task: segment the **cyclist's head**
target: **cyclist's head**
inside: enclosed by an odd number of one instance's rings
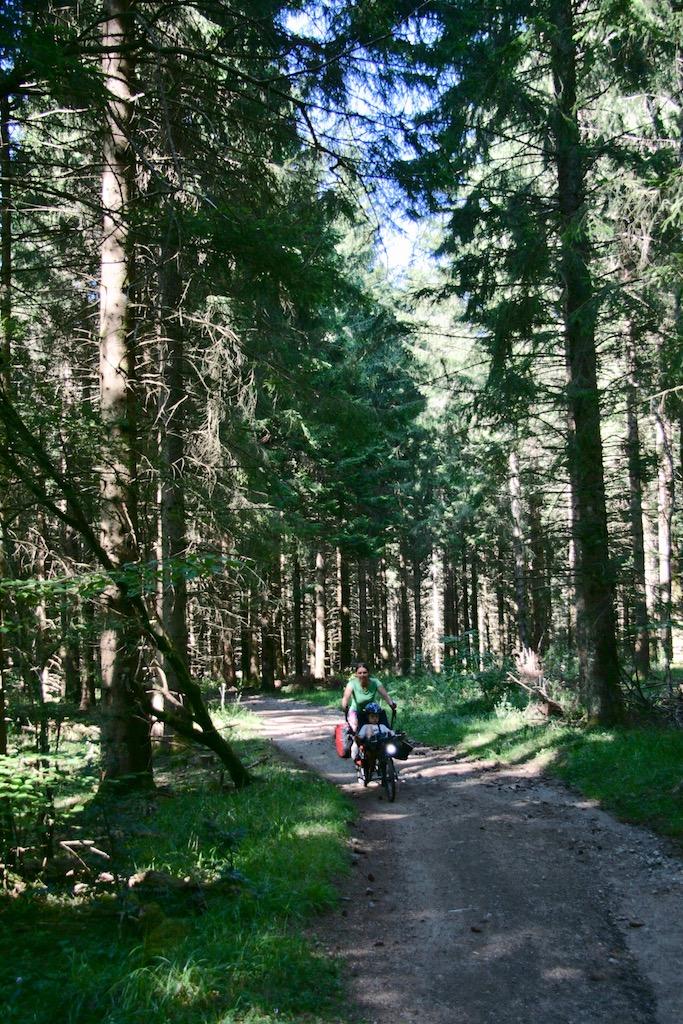
[[[357,663],[356,668],[356,675],[362,682],[368,680],[369,676],[369,668],[367,663],[361,661]]]

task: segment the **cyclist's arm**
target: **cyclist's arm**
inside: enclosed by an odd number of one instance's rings
[[[383,699],[394,709],[396,708],[396,704],[390,696],[387,691],[382,684],[378,684],[378,691]]]
[[[353,692],[353,688],[352,683],[348,683],[344,691],[342,699],[342,709],[345,713],[348,709],[349,705]]]

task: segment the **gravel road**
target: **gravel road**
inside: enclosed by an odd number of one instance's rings
[[[501,768],[460,758],[450,751],[419,748],[401,768],[397,802],[389,805],[375,782],[365,790],[356,783],[351,763],[337,758],[331,733],[340,715],[292,700],[251,700],[264,732],[284,753],[339,785],[357,802],[358,814],[350,839],[351,877],[340,881],[341,909],[322,921],[317,933],[323,947],[346,962],[349,984],[349,1022],[362,1018],[374,1024],[677,1024],[683,1021],[683,863],[650,832],[618,822],[590,801],[543,777],[537,765]]]

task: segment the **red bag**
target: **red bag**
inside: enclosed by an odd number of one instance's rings
[[[351,753],[352,739],[348,724],[344,722],[338,724],[335,728],[335,743],[337,754],[342,758],[349,758]]]

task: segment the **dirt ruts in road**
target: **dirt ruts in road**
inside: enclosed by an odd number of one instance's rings
[[[342,907],[319,924],[320,943],[345,961],[355,1016],[380,1024],[647,1024],[679,1024],[683,1017],[683,863],[663,850],[663,841],[641,829],[619,823],[588,800],[544,779],[537,765],[495,769],[480,762],[465,761],[448,752],[420,749],[402,766],[397,802],[388,804],[376,783],[364,790],[356,784],[351,764],[336,757],[331,732],[340,715],[299,702],[278,699],[252,701],[249,706],[257,712],[264,732],[289,756],[345,788],[360,811],[350,839],[351,877],[341,881]]]

